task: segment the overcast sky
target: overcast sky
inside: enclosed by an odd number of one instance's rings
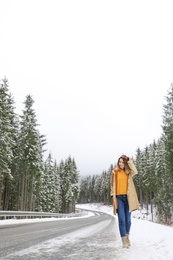
[[[100,174],[116,162],[119,156],[124,153],[130,156],[135,156],[137,147],[143,149],[161,136],[162,130],[161,126],[162,122],[163,106],[170,85],[173,80],[173,22],[172,18],[173,2],[165,0],[149,1],[84,0],[0,0],[0,78],[7,77],[9,81],[10,90],[14,97],[17,113],[21,114],[24,107],[23,103],[28,94],[32,95],[41,134],[45,134],[47,139],[47,153],[51,152],[53,157],[58,163],[61,159],[65,160],[70,155],[74,158],[81,175]]]

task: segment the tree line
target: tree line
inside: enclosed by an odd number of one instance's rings
[[[155,211],[156,216],[159,223],[171,224],[173,221],[173,83],[171,83],[165,98],[165,103],[163,106],[162,125],[162,133],[159,139],[148,145],[143,149],[137,148],[136,153],[133,159],[138,170],[138,174],[134,178],[135,185],[136,187],[141,209],[146,208],[148,213]],[[99,175],[89,176],[81,180],[79,199],[78,201],[82,203],[91,202],[89,203],[100,202],[107,204],[111,204],[109,180],[111,172],[115,165],[112,164],[108,170]]]
[[[64,162],[63,160],[58,164],[50,152],[46,160],[44,158],[46,140],[45,136],[39,132],[36,114],[33,108],[34,101],[31,95],[27,95],[24,104],[24,108],[21,116],[15,113],[14,99],[9,90],[8,80],[5,78],[0,80],[0,210],[41,211],[58,212],[67,213],[75,211],[75,203],[78,197],[79,191],[79,172],[78,172],[75,160],[69,156]]]
[[[75,160],[70,156],[64,161],[57,163],[50,153],[44,161],[45,146],[47,142],[45,136],[39,132],[36,114],[33,108],[34,101],[31,95],[27,95],[24,104],[24,108],[21,115],[16,115],[13,97],[9,90],[8,80],[5,78],[0,81],[0,210],[14,210],[43,211],[69,213],[75,211],[75,203],[101,202],[107,204],[112,204],[112,200],[110,196],[110,174],[115,165],[112,164],[107,171],[103,171],[101,175],[97,175],[89,176],[79,181],[79,172],[77,168]],[[149,211],[156,211],[158,222],[170,224],[173,219],[173,83],[171,83],[167,93],[163,107],[162,124],[162,133],[159,139],[148,145],[143,149],[137,148],[136,153],[133,159],[136,165],[139,174],[134,177],[136,187],[141,208],[145,208]]]

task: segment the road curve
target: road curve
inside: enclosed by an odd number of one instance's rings
[[[105,213],[94,211],[94,215],[90,217],[71,219],[57,219],[56,221],[52,221],[12,225],[0,226],[0,259],[17,260],[37,259],[66,260],[79,260],[97,259],[102,260],[108,259],[112,260],[115,259],[115,232],[116,226],[114,217]]]

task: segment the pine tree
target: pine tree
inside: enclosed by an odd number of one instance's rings
[[[112,199],[110,195],[110,178],[112,171],[114,167],[113,164],[111,164],[107,172],[107,194],[108,204],[112,204]]]
[[[79,173],[78,173],[76,164],[74,159],[71,159],[71,156],[70,156],[66,159],[65,164],[62,160],[60,163],[59,168],[58,166],[58,171],[60,179],[60,183],[61,197],[62,201],[61,202],[61,212],[66,213],[76,212],[75,211],[75,203],[78,199],[79,191]]]
[[[71,160],[71,157],[69,157],[71,168],[71,179],[72,195],[72,212],[75,212],[75,203],[77,202],[79,194],[79,172],[78,172],[76,163],[74,159]]]
[[[54,164],[55,178],[55,189],[56,187],[55,194],[55,211],[57,212],[61,212],[62,206],[62,197],[61,195],[62,191],[61,193],[60,178],[60,174],[59,167],[56,162],[55,160]]]
[[[96,175],[95,178],[95,182],[94,189],[95,197],[97,202],[102,202],[101,199],[101,176],[100,175]]]
[[[165,150],[166,170],[165,168],[166,179],[164,180],[166,188],[165,191],[165,199],[167,207],[165,209],[166,218],[168,219],[171,218],[171,212],[173,209],[173,188],[172,190],[173,184],[173,83],[171,83],[171,84],[166,97],[166,104],[163,105],[163,122],[162,126],[163,132],[163,140],[165,148]]]
[[[81,179],[80,183],[80,187],[79,194],[78,203],[87,203],[89,202],[88,195],[88,188],[87,190],[88,186],[88,182],[87,179]]]
[[[65,211],[69,213],[75,210],[75,200],[77,199],[78,193],[78,174],[76,165],[74,161],[74,160],[71,159],[71,156],[70,156],[66,159],[64,167],[64,174],[65,174],[63,179],[64,181],[65,195],[64,200],[65,198]]]
[[[170,88],[166,97],[166,101],[167,103],[163,105],[163,123],[162,127],[163,131],[163,139],[165,147],[166,152],[165,156],[166,155],[167,164],[171,175],[173,180],[173,83],[171,83]]]
[[[19,136],[18,143],[19,143],[18,150],[18,160],[17,169],[19,177],[17,184],[16,182],[18,193],[18,210],[34,210],[39,207],[37,197],[39,194],[39,187],[41,175],[43,168],[43,151],[44,153],[43,147],[45,144],[45,137],[39,133],[37,128],[38,126],[35,112],[33,106],[34,101],[30,95],[28,95],[24,103],[25,107],[23,111],[23,115],[21,116]]]
[[[66,175],[64,162],[62,159],[59,165],[59,170],[60,182],[61,198],[61,211],[59,212],[63,213],[67,213],[67,206],[66,197],[66,193],[68,190],[68,182],[67,175]]]
[[[164,185],[165,171],[166,173],[165,164],[165,150],[164,143],[162,138],[160,138],[157,142],[157,147],[155,155],[156,166],[155,173],[155,179],[156,191],[154,195],[154,203],[156,207],[158,216],[158,221],[160,222],[161,215],[163,214],[164,210],[164,206],[165,202],[163,200],[163,194],[165,189]]]
[[[96,202],[96,196],[94,188],[95,186],[96,177],[94,174],[93,176],[89,176],[88,181],[88,198],[90,203]]]
[[[17,132],[17,117],[15,113],[14,112],[14,102],[12,96],[9,92],[8,80],[5,77],[0,83],[0,209],[9,209],[10,205],[9,206],[11,196],[10,195],[12,188],[13,177],[11,173],[12,173],[14,154],[13,154],[15,147],[15,139]]]
[[[51,154],[49,153],[47,160],[45,161],[43,174],[42,175],[42,182],[41,180],[42,187],[40,195],[41,197],[40,202],[41,210],[47,212],[56,212],[56,174],[57,174],[53,159]]]

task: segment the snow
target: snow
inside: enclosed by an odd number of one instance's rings
[[[146,214],[143,215],[140,211],[134,211],[132,214],[132,223],[130,237],[131,242],[132,246],[128,249],[119,250],[121,246],[121,241],[119,237],[119,242],[116,247],[117,251],[119,251],[119,255],[120,255],[119,259],[124,260],[132,260],[140,258],[140,260],[150,260],[148,259],[155,260],[173,260],[173,226],[166,226],[148,221],[148,219],[151,219],[151,216],[146,217]],[[80,205],[79,204],[80,208],[90,209],[94,210],[95,209],[102,212],[106,212],[113,215],[113,211],[112,206],[110,207],[99,204],[92,204],[88,205],[82,204],[84,205]],[[118,221],[117,216],[115,216],[116,220],[116,225],[117,227],[116,234],[119,235],[118,225]]]
[[[132,246],[128,249],[122,249],[120,235],[119,237],[118,223],[117,216],[115,216],[115,229],[116,239],[107,249],[109,251],[112,245],[115,253],[115,259],[114,256],[111,260],[117,259],[122,260],[132,260],[140,258],[140,260],[173,260],[173,251],[172,247],[173,239],[173,227],[159,224],[151,222],[138,211],[132,212],[132,224],[130,238]],[[40,244],[21,251],[15,255],[21,256],[30,253],[37,254],[38,257],[40,252],[56,251],[62,244],[66,244],[71,242],[77,243],[80,237],[86,237],[91,234],[94,230],[87,229],[81,231],[73,232],[67,236],[65,235],[58,238],[55,238]],[[113,215],[112,206],[107,206],[100,204],[78,204],[77,206],[78,208],[95,210]],[[9,224],[20,223],[44,221],[51,221],[58,220],[55,218],[49,218],[45,219],[38,219],[10,220],[1,220],[0,225],[5,225]],[[82,217],[89,217],[93,215],[93,213],[90,213]],[[99,222],[95,227],[97,229],[101,229]],[[105,256],[101,259],[107,259],[106,254],[106,249],[105,250]],[[107,226],[107,221],[105,221],[104,225]]]

